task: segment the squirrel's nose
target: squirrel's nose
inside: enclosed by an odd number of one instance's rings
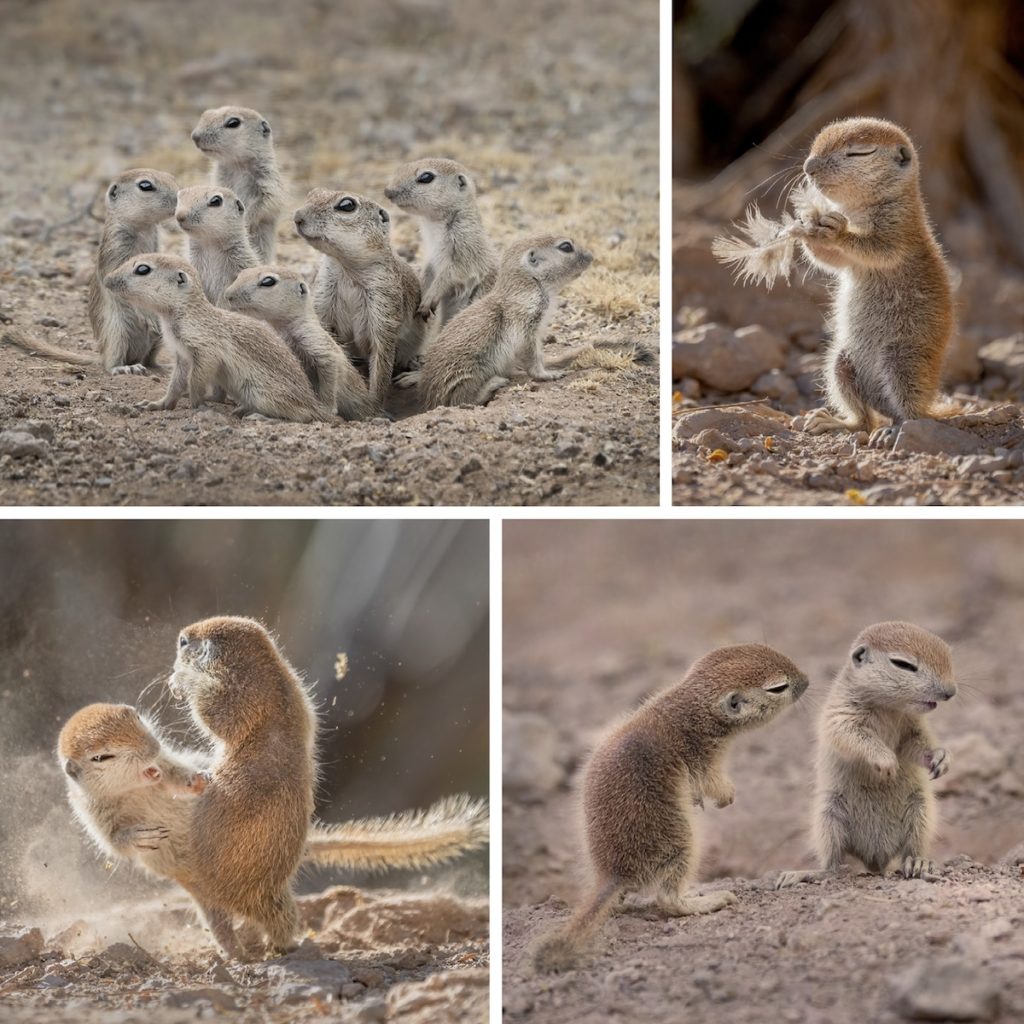
[[[65,761],[64,768],[65,773],[72,779],[77,779],[79,772],[79,768],[73,760],[69,759]]]
[[[803,169],[807,175],[812,175],[822,166],[823,162],[819,157],[811,156],[804,162]]]

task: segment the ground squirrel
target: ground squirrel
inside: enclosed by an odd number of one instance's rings
[[[945,774],[951,765],[948,753],[939,747],[921,716],[956,694],[950,649],[939,637],[917,626],[901,622],[885,622],[868,627],[859,635],[832,688],[818,725],[817,781],[812,833],[821,871],[785,871],[778,880],[779,888],[828,876],[840,870],[847,853],[860,859],[870,872],[882,873],[897,859],[905,877],[920,877],[934,872],[928,853],[935,825],[934,800],[927,783]]]
[[[214,159],[213,182],[231,190],[244,204],[249,237],[261,262],[270,262],[274,260],[276,223],[284,201],[284,186],[277,168],[270,125],[257,111],[248,108],[228,106],[204,111],[191,135],[192,140],[201,151]]]
[[[63,727],[58,742],[58,759],[68,778],[68,796],[76,815],[100,848],[110,856],[130,860],[160,876],[186,882],[191,877],[194,801],[184,798],[201,794],[208,780],[209,757],[204,752],[175,750],[162,738],[153,723],[127,705],[92,704],[75,713]],[[487,802],[458,795],[442,799],[425,811],[411,811],[380,818],[356,820],[330,826],[316,824],[308,836],[302,861],[356,870],[421,869],[448,861],[488,842]]]
[[[872,431],[878,414],[891,419],[891,426],[878,428],[871,435],[872,445],[891,446],[904,420],[940,415],[947,409],[937,396],[943,359],[955,325],[952,292],[947,266],[926,213],[920,190],[918,156],[909,136],[895,124],[875,118],[854,118],[831,123],[817,135],[803,169],[810,184],[808,208],[798,211],[800,222],[794,230],[812,264],[837,278],[831,320],[832,339],[826,355],[825,376],[829,409],[814,410],[807,418],[805,429],[815,434],[833,430]]]
[[[169,688],[173,696],[186,702],[196,723],[217,746],[208,784],[193,810],[192,875],[183,885],[191,892],[219,945],[233,957],[242,954],[233,930],[233,918],[239,914],[264,930],[269,950],[283,951],[293,947],[299,921],[291,883],[303,854],[312,817],[316,768],[314,753],[316,722],[311,701],[299,678],[264,627],[252,619],[219,616],[196,623],[182,630]]]
[[[453,316],[491,288],[496,277],[498,265],[497,253],[484,228],[477,205],[475,184],[467,169],[455,161],[438,158],[426,158],[397,167],[384,193],[388,200],[419,219],[421,238],[426,260],[422,281],[423,293],[417,315],[427,321],[437,310],[439,326],[443,327]]]
[[[190,859],[188,827],[179,827],[181,820],[190,820],[195,797],[204,790],[206,759],[199,754],[179,752],[161,740],[153,725],[128,705],[92,704],[78,711],[63,727],[58,740],[58,757],[68,778],[68,796],[75,813],[99,847],[112,856],[131,860],[156,874],[177,879]]]
[[[341,348],[322,326],[315,312],[311,290],[299,273],[274,266],[259,266],[242,272],[225,293],[225,306],[238,312],[265,320],[278,332],[296,356],[321,402],[348,420],[363,420],[373,415],[374,409],[365,381]]]
[[[100,239],[95,272],[90,279],[88,295],[88,315],[103,366],[111,374],[145,374],[154,364],[161,336],[160,325],[156,317],[131,306],[109,291],[103,283],[105,276],[133,255],[158,250],[158,224],[174,215],[178,185],[170,175],[150,168],[137,168],[121,172],[108,186],[105,199],[106,216]],[[92,365],[98,361],[95,356],[65,350],[47,343],[30,339],[14,330],[4,333],[3,340],[34,354],[78,365]]]
[[[427,408],[441,405],[484,404],[506,383],[517,366],[525,365],[531,379],[542,381],[560,378],[563,372],[544,368],[542,345],[547,323],[554,309],[554,298],[560,288],[577,277],[591,264],[594,256],[566,237],[544,234],[512,242],[503,255],[496,281],[491,291],[456,316],[426,350],[420,384]]]
[[[196,271],[187,261],[167,254],[142,254],[127,261],[105,279],[105,283],[118,297],[160,317],[164,340],[177,359],[164,398],[141,404],[146,409],[174,409],[187,390],[193,409],[202,408],[211,390],[219,388],[237,403],[236,415],[256,414],[299,422],[328,419],[334,413],[320,404],[297,360],[281,339],[266,325],[246,316],[214,307],[205,296]]]
[[[260,261],[250,243],[245,224],[245,211],[243,203],[229,188],[200,186],[180,189],[174,218],[189,238],[189,259],[198,271],[205,293],[213,304],[223,306],[224,292],[242,271],[258,265]]]
[[[809,680],[789,659],[763,644],[744,644],[716,649],[696,662],[679,684],[650,699],[618,725],[597,746],[585,769],[582,794],[585,838],[593,875],[589,895],[565,926],[540,939],[531,950],[533,965],[542,972],[574,968],[586,943],[617,900],[629,891],[655,889],[657,904],[667,914],[675,916],[712,912],[736,901],[733,893],[721,892],[690,898],[685,894],[698,866],[699,854],[691,807],[709,796],[719,808],[732,804],[736,792],[722,765],[728,743],[739,732],[765,724],[800,698]]]
[[[351,354],[369,362],[369,393],[377,408],[382,410],[390,387],[393,368],[412,367],[423,344],[424,323],[415,315],[420,303],[420,286],[414,270],[391,249],[389,213],[376,203],[350,192],[315,189],[308,193],[305,205],[293,214],[298,234],[323,255],[315,283],[314,304],[319,319]]]

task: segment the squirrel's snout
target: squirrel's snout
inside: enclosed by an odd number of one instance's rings
[[[820,157],[811,156],[804,162],[803,169],[807,175],[812,176],[824,164]]]

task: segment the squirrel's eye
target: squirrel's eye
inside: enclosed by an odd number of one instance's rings
[[[151,267],[145,263],[137,265],[134,269],[134,274],[141,276],[148,275],[151,271]]]
[[[351,212],[356,209],[357,205],[354,199],[350,197],[344,197],[335,205],[335,209],[342,212]]]
[[[154,187],[153,183],[147,179],[144,179],[138,182],[138,188],[143,191],[153,191]]]
[[[890,658],[890,661],[894,666],[907,671],[913,672],[917,672],[918,670],[917,666],[910,662],[899,658]]]
[[[436,176],[433,172],[425,171],[417,176],[416,181],[422,184],[428,184],[434,181]]]
[[[259,287],[270,287],[274,286],[277,282],[276,278],[268,275],[262,278],[259,282]]]
[[[242,124],[241,120],[237,117],[230,117],[225,123],[225,127],[231,129],[237,128]]]
[[[570,253],[574,252],[574,248],[571,242],[567,241],[564,241],[557,246],[559,250],[565,253]]]
[[[218,207],[222,205],[223,201],[222,196],[218,195],[214,195],[208,202],[208,206],[214,207]]]
[[[111,754],[100,754],[93,756],[90,760],[93,762],[102,762],[111,759],[113,759],[115,755]]]

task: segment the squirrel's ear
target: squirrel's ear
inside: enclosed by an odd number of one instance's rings
[[[728,694],[723,701],[723,707],[727,714],[734,715],[740,715],[744,701],[740,693],[735,691]]]
[[[241,200],[237,199],[235,201],[237,209],[238,209],[239,213],[244,213],[245,207]]]
[[[869,661],[869,650],[867,646],[862,644],[855,648],[851,656],[853,663],[858,666],[861,666]]]
[[[531,249],[527,254],[527,262],[532,266],[536,266],[540,263],[535,250]]]
[[[271,130],[269,125],[266,120],[261,120],[261,127],[263,136],[265,137],[271,134]]]
[[[912,159],[911,149],[906,145],[901,144],[897,147],[896,156],[896,161],[900,167],[904,167],[908,165]]]
[[[179,287],[185,287],[188,283],[188,277],[186,273],[180,270],[177,275],[177,283]]]
[[[467,184],[467,180],[465,176],[460,173],[457,177],[460,189],[465,188]]]
[[[308,294],[308,289],[307,285],[303,282],[299,282],[299,291],[300,295],[305,296]]]
[[[117,184],[113,183],[110,187],[108,192],[109,198],[113,198],[117,195],[118,188]]]

